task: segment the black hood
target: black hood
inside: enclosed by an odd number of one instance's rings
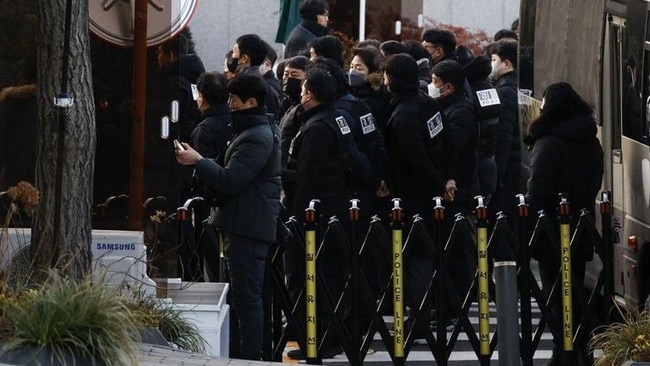
[[[526,143],[532,145],[537,140],[545,136],[557,136],[569,142],[581,143],[593,139],[597,133],[597,127],[594,118],[590,115],[582,115],[571,118],[555,120],[547,119],[538,119],[532,124],[529,130],[529,134],[525,139]]]

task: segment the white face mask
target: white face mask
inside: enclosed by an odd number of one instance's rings
[[[492,68],[489,77],[494,80],[500,76],[500,73],[502,69],[502,65],[499,61],[499,63],[492,63]]]
[[[435,86],[432,84],[428,84],[427,87],[429,96],[435,99],[439,98],[441,96],[440,89],[440,88]]]

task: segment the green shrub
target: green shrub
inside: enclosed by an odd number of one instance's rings
[[[590,346],[593,350],[602,349],[602,356],[596,359],[595,366],[614,365],[619,365],[625,361],[650,361],[650,310],[646,310],[642,312],[631,312],[623,315],[623,321],[599,328],[597,331],[602,331],[595,335],[590,342]]]
[[[59,361],[63,360],[66,352],[72,352],[88,360],[98,360],[108,366],[113,365],[136,364],[139,334],[139,326],[133,313],[126,305],[126,301],[117,291],[106,286],[95,286],[89,278],[78,283],[73,280],[61,277],[51,272],[49,280],[38,289],[25,291],[11,296],[4,296],[0,302],[2,333],[6,351],[28,346],[50,350]]]

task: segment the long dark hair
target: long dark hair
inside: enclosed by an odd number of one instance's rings
[[[559,82],[548,86],[543,95],[544,103],[540,116],[528,126],[528,135],[534,138],[543,130],[545,126],[585,115],[593,117],[593,109],[573,88],[568,82]]]

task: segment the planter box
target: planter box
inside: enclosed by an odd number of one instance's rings
[[[85,359],[78,355],[74,354],[69,351],[65,351],[62,360],[58,360],[56,356],[48,349],[41,349],[29,346],[27,347],[22,347],[11,351],[1,352],[0,350],[0,362],[3,363],[19,365],[40,365],[63,366],[71,365],[82,366],[90,366],[92,365],[101,366],[105,364],[102,362]],[[0,349],[4,344],[0,342]]]
[[[205,353],[212,356],[229,357],[229,307],[226,303],[227,294],[229,289],[229,283],[204,283],[182,282],[176,279],[157,280],[157,296],[169,299],[175,308],[181,310],[183,316],[197,326],[201,334],[209,344]]]

